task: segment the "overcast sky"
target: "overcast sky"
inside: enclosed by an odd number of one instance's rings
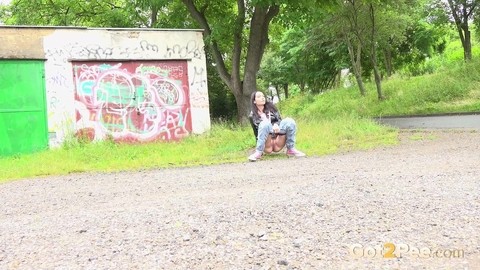
[[[11,0],[0,0],[0,4],[7,4],[11,2]]]

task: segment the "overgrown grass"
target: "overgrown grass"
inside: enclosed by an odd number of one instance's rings
[[[110,141],[95,143],[78,143],[78,144],[28,155],[0,159],[0,183],[15,179],[49,175],[61,175],[79,172],[114,171],[159,168],[204,165],[247,161],[246,157],[253,149],[255,141],[250,127],[227,124],[215,124],[209,133],[201,135],[193,135],[179,142],[139,144],[116,144]],[[378,145],[392,144],[396,143],[396,130],[380,127],[368,119],[340,118],[333,121],[310,121],[302,120],[298,121],[299,128],[298,139],[298,147],[311,156],[334,153],[340,150],[365,149]],[[272,155],[265,158],[274,158],[285,155]]]
[[[368,94],[364,97],[360,96],[358,89],[354,88],[332,90],[317,96],[299,95],[280,105],[283,117],[291,116],[296,119],[299,127],[297,147],[311,156],[323,155],[344,151],[371,148],[380,145],[389,145],[397,143],[398,130],[375,124],[370,118],[376,116],[476,111],[480,111],[480,61],[467,64],[456,64],[435,74],[409,78],[392,78],[382,83],[386,100],[378,101],[374,84],[367,83]],[[116,144],[110,141],[92,143],[69,141],[63,147],[33,154],[0,159],[0,183],[16,179],[48,175],[61,175],[80,172],[117,171],[203,165],[237,162],[245,162],[247,155],[253,151],[255,141],[250,126],[240,126],[224,122],[214,124],[209,132],[201,135],[192,135],[179,142],[138,144]],[[265,159],[284,157],[284,155],[270,155]]]
[[[392,78],[382,83],[383,93],[386,99],[382,101],[378,101],[375,85],[367,82],[367,95],[362,98],[357,87],[332,90],[317,96],[305,95],[299,95],[282,105],[282,110],[292,114],[301,115],[311,118],[319,119],[334,119],[340,116],[376,117],[396,115],[429,114],[441,113],[464,112],[480,111],[480,61],[475,61],[471,63],[464,63],[452,65],[450,69],[446,69],[434,74],[408,78]]]
[[[215,125],[209,133],[200,136],[194,135],[186,138],[180,142],[136,144],[119,144],[109,141],[93,143],[70,143],[63,147],[29,155],[0,159],[0,181],[10,179],[43,175],[58,175],[76,172],[103,171],[112,171],[136,169],[142,168],[146,169],[151,168],[205,164],[210,164],[224,162],[232,162],[240,158],[239,152],[246,148],[246,129],[241,127],[235,128],[228,128],[224,125]]]

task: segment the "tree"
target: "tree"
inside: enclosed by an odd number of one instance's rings
[[[478,5],[478,1],[474,0],[448,0],[448,5],[454,20],[455,25],[457,29],[464,51],[464,60],[468,61],[472,59],[472,54],[471,35],[469,27],[469,20],[472,19],[474,13]]]
[[[191,28],[194,23],[192,20],[188,20],[188,12],[180,1],[162,0],[130,0],[125,3],[129,13],[133,15],[136,21],[141,22],[141,27],[156,28]]]
[[[282,88],[285,98],[289,98],[288,83],[288,78],[284,75],[288,74],[287,70],[288,68],[282,59],[274,52],[270,51],[265,53],[264,60],[263,60],[258,74],[258,78],[263,82],[262,86],[265,90],[272,85],[277,91],[280,98],[280,89]]]
[[[424,74],[427,72],[433,72],[433,67],[424,65],[425,61],[437,54],[443,53],[446,47],[447,41],[447,36],[449,36],[452,30],[444,25],[436,25],[428,22],[424,19],[419,19],[409,26],[405,34],[405,38],[399,44],[395,44],[392,54],[394,57],[394,63],[395,68],[400,69],[412,76],[416,76]]]
[[[368,28],[366,27],[365,6],[360,0],[349,0],[345,1],[340,1],[340,12],[338,16],[333,16],[330,22],[339,26],[340,28],[338,32],[342,40],[346,43],[354,75],[361,95],[365,97],[366,91],[362,77],[362,66],[361,64],[362,52],[364,45],[363,39],[367,34]]]
[[[444,0],[440,1],[436,0],[431,0],[429,9],[437,14],[432,18],[438,20],[445,18],[455,25],[458,35],[461,41],[462,46],[464,51],[464,60],[468,61],[472,59],[472,53],[471,34],[469,25],[470,21],[474,19],[477,8],[478,10],[479,0]],[[447,16],[438,15],[438,10],[443,10]]]
[[[367,0],[360,1],[356,0],[347,1],[351,5],[350,9],[357,11],[350,20],[351,30],[353,30],[354,36],[358,43],[363,49],[371,64],[373,71],[377,94],[378,99],[382,100],[384,99],[381,82],[382,78],[380,67],[379,56],[379,51],[383,51],[385,56],[385,63],[386,69],[391,71],[390,46],[392,41],[399,38],[399,36],[403,36],[408,26],[408,19],[402,15],[402,11],[408,11],[415,2],[411,0],[397,1],[389,1]]]
[[[44,25],[67,26],[84,26],[107,27],[138,27],[131,19],[131,15],[125,9],[125,1],[121,0],[113,0],[105,1],[99,0],[81,1],[57,0],[59,1],[36,0],[32,1],[14,0],[0,15],[0,19],[7,24],[14,25]]]
[[[272,1],[252,1],[236,0],[236,8],[230,5],[231,1],[218,1],[214,3],[208,1],[181,0],[193,18],[204,30],[206,43],[212,54],[219,74],[222,80],[232,92],[236,101],[239,121],[246,122],[250,107],[250,94],[257,90],[257,74],[266,47],[269,41],[268,36],[269,25],[273,19],[280,11],[280,4]],[[224,58],[231,55],[231,69],[230,71]],[[228,53],[228,47],[227,41],[231,43],[231,51]],[[242,62],[242,53],[246,54],[245,60]]]
[[[338,0],[335,8],[324,12],[317,23],[318,30],[314,32],[316,37],[320,32],[323,37],[325,43],[330,45],[332,52],[336,52],[334,48],[338,50],[346,48],[350,64],[361,95],[366,95],[366,89],[363,82],[363,78],[370,75],[372,71],[375,81],[377,91],[377,95],[380,100],[384,99],[381,82],[382,80],[382,72],[386,70],[388,75],[393,71],[392,60],[395,42],[397,44],[404,38],[404,34],[409,25],[411,20],[404,14],[408,14],[410,10],[415,8],[415,0],[410,0],[394,1],[390,0],[386,1],[372,0]],[[336,55],[341,55],[337,51]]]
[[[311,33],[314,31],[310,25],[300,25],[300,24],[283,31],[282,36],[273,41],[267,53],[266,61],[262,63],[260,73],[261,77],[274,85],[279,89],[282,87],[287,98],[288,96],[288,84],[295,84],[299,87],[300,91],[315,93],[321,92],[333,86],[340,67],[341,58],[336,55],[336,51],[332,50],[332,46],[323,40],[321,34]]]

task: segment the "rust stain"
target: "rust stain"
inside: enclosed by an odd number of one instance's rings
[[[140,34],[140,32],[138,31],[131,31],[129,32],[128,33],[128,38],[138,38]]]

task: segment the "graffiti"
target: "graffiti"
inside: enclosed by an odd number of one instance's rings
[[[46,58],[50,61],[58,63],[64,63],[70,60],[75,59],[83,59],[87,60],[94,59],[104,60],[118,58],[126,59],[133,58],[139,58],[141,54],[141,50],[145,50],[143,48],[133,47],[132,48],[126,47],[103,47],[99,45],[95,44],[84,45],[74,44],[70,44],[62,48],[55,48],[46,50]],[[155,49],[148,47],[152,50]],[[157,49],[158,52],[158,46]]]
[[[54,96],[50,98],[49,103],[49,109],[56,109],[58,104],[59,104],[59,101],[57,97],[55,96]]]
[[[183,85],[189,85],[185,70],[187,65],[185,61],[176,61],[165,63],[158,63],[148,62],[104,64],[92,63],[74,63],[77,133],[96,140],[111,136],[118,141],[137,141],[176,140],[188,135],[192,129],[188,88]]]
[[[106,59],[110,58],[113,54],[113,48],[104,48],[98,45],[88,45],[90,46],[80,47],[75,47],[72,49],[79,49],[81,50],[74,54],[77,55],[81,58],[94,59]]]
[[[63,87],[68,85],[68,81],[65,75],[56,73],[58,74],[53,75],[55,76],[52,76],[46,80],[46,83],[51,85],[54,86],[58,86]]]
[[[159,50],[158,46],[153,44],[151,44],[147,41],[144,40],[140,42],[141,49],[144,51],[149,51],[158,52]]]
[[[131,48],[125,47],[127,48],[120,48],[117,50],[118,58],[123,59],[134,59],[141,58],[142,54],[139,48],[135,47]]]
[[[185,46],[179,45],[175,45],[171,47],[167,46],[167,48],[165,56],[167,58],[176,58],[183,59],[187,58],[198,59],[202,59],[203,56],[202,51],[203,53],[203,48],[201,48],[197,42],[192,40],[188,42]]]
[[[152,73],[164,76],[168,76],[169,72],[170,71],[165,68],[163,68],[159,66],[148,66],[140,65],[136,70],[135,72],[137,73],[146,75],[147,74]]]
[[[45,53],[48,60],[49,61],[56,63],[60,63],[67,62],[71,57],[71,53],[65,49],[63,48],[54,48],[50,49],[47,49]]]
[[[202,68],[194,67],[194,71],[190,85],[191,95],[191,99],[192,105],[196,108],[208,108],[209,106],[208,99],[207,82],[205,78],[204,69]]]
[[[206,76],[204,46],[199,34],[185,38],[179,39],[176,34],[165,32],[124,31],[112,34],[108,32],[97,36],[78,30],[78,35],[70,35],[65,39],[66,30],[60,30],[44,38],[45,66],[45,77],[47,96],[49,130],[56,132],[57,138],[62,139],[61,131],[70,134],[72,128],[88,137],[98,140],[112,135],[118,140],[167,140],[181,138],[192,131],[192,122],[205,116],[197,116],[198,108],[209,108]],[[140,64],[141,59],[176,59],[165,62],[146,60]],[[180,64],[177,59],[191,60]],[[194,108],[195,115],[191,115]]]
[[[200,89],[205,89],[206,87],[206,82],[207,84],[204,74],[204,70],[205,69],[201,68],[194,67],[194,71],[193,80],[192,78],[191,86],[196,86]]]
[[[66,98],[73,97],[73,81],[71,69],[69,69],[67,65],[61,65],[58,63],[53,63],[47,60],[45,67],[45,74],[46,94],[48,107],[48,111],[53,113],[53,116],[49,116],[48,121],[49,129],[53,129],[54,126],[61,126],[61,124],[57,122],[65,112],[64,110],[68,108],[70,116],[73,112],[72,105],[65,103]]]

